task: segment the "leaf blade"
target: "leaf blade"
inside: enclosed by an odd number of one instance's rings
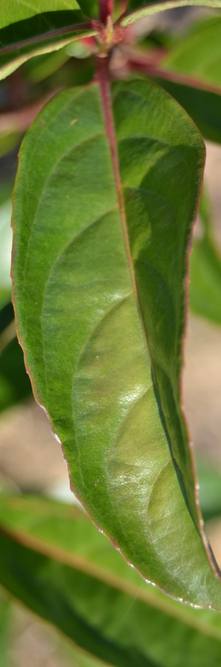
[[[45,499],[24,496],[17,497],[1,497],[0,514],[0,523],[8,532],[8,556],[6,568],[0,568],[0,579],[12,593],[22,598],[17,587],[17,572],[14,566],[15,560],[11,561],[12,545],[18,543],[17,558],[17,566],[22,573],[23,601],[30,607],[34,605],[34,611],[39,611],[39,602],[46,597],[48,614],[48,620],[64,630],[61,618],[54,613],[53,595],[44,596],[42,578],[44,574],[44,590],[49,591],[50,585],[63,611],[66,600],[65,617],[70,622],[66,624],[66,633],[68,636],[72,625],[74,629],[77,610],[81,609],[80,618],[81,626],[85,633],[85,625],[96,633],[96,642],[92,649],[93,654],[99,653],[99,638],[101,647],[100,656],[106,640],[106,652],[102,654],[108,663],[120,665],[125,664],[130,654],[140,667],[159,664],[163,667],[185,667],[186,659],[191,667],[207,667],[209,654],[211,667],[215,667],[219,662],[221,634],[220,617],[218,613],[188,608],[167,598],[143,582],[134,571],[127,567],[125,562],[106,539],[95,528],[83,513],[79,509]],[[68,555],[73,557],[72,568],[65,570],[64,566]],[[34,583],[36,592],[32,600],[32,586],[28,596],[29,577]],[[112,661],[109,651],[109,644],[117,650],[112,655]],[[78,632],[77,641],[81,644],[83,633]],[[84,648],[88,648],[88,638],[86,633]],[[64,551],[58,558],[57,546]],[[53,544],[56,564],[53,570]],[[22,566],[22,559],[26,564],[26,574]],[[44,570],[40,567],[43,562],[48,565]],[[71,636],[72,642],[75,638],[75,628]],[[97,606],[103,611],[97,616]],[[104,621],[108,609],[108,624]],[[32,563],[32,551],[34,547],[34,562]],[[57,585],[58,580],[62,582],[62,587]],[[126,613],[122,616],[122,607]]]
[[[127,7],[128,11],[120,20],[121,25],[125,26],[129,25],[138,20],[146,16],[154,14],[160,11],[165,11],[169,9],[173,9],[186,6],[192,6],[207,7],[217,9],[221,9],[221,4],[220,0],[151,0],[129,0]]]
[[[66,8],[64,11],[64,4],[61,0],[57,0],[53,3],[48,0],[38,0],[34,7],[23,4],[22,0],[15,0],[11,3],[10,12],[5,12],[4,7],[0,8],[0,79],[4,78],[10,74],[18,67],[28,59],[34,56],[50,52],[61,48],[73,40],[86,35],[96,34],[96,32],[85,18],[80,10],[79,5],[75,0],[68,0],[65,4]]]
[[[27,135],[15,194],[14,243],[14,297],[21,339],[37,397],[50,414],[54,430],[63,444],[75,490],[95,521],[121,549],[127,560],[135,565],[145,578],[153,581],[170,594],[191,603],[220,608],[220,584],[210,568],[200,535],[190,454],[188,448],[186,426],[181,412],[179,386],[185,295],[183,291],[190,226],[195,214],[204,158],[202,142],[191,122],[167,95],[150,84],[135,82],[113,85],[113,114],[119,154],[119,172],[123,187],[129,245],[126,249],[117,189],[110,148],[113,138],[112,130],[106,128],[99,88],[97,83],[84,91],[67,91],[60,94],[45,108]],[[34,192],[25,216],[30,225],[22,226],[22,212],[27,208],[27,191]],[[135,275],[139,304],[130,271],[132,266]],[[32,159],[35,163],[34,188],[32,176]],[[137,228],[134,223],[138,220],[144,221]],[[23,185],[24,172],[27,186]]]

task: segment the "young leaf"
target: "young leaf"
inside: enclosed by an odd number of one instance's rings
[[[208,667],[208,655],[211,667],[216,667],[219,663],[221,642],[221,615],[211,611],[191,609],[173,601],[146,584],[125,562],[79,509],[44,499],[26,497],[1,497],[0,510],[0,580],[5,587],[32,609],[61,629],[68,637],[93,654],[103,658],[108,664],[144,667],[160,665],[164,667]]]
[[[66,0],[64,10],[64,4],[63,0],[36,0],[33,5],[23,2],[23,0],[11,0],[10,5],[10,11],[6,11],[3,2],[0,7],[0,79],[4,78],[10,74],[24,62],[30,58],[39,54],[47,53],[61,48],[73,40],[83,36],[96,33],[81,11],[77,0]]]
[[[221,8],[221,0],[128,0],[127,8],[127,12],[120,20],[121,25],[125,26],[129,25],[145,16],[151,15],[156,13],[170,9],[173,9],[185,6],[194,6],[214,8]]]
[[[101,73],[101,83],[60,93],[43,110],[26,136],[22,147],[14,203],[13,289],[19,337],[23,346],[36,397],[49,414],[54,432],[62,442],[69,465],[73,487],[94,520],[145,577],[173,596],[194,604],[221,609],[221,587],[209,564],[200,533],[200,521],[195,502],[195,489],[186,427],[180,405],[180,375],[183,331],[185,322],[185,297],[184,288],[191,223],[195,217],[204,161],[204,148],[201,137],[186,114],[163,90],[141,81],[114,84],[111,93]]]

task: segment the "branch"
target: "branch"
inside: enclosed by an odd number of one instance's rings
[[[35,37],[28,38],[18,42],[0,48],[0,56],[11,51],[18,50],[26,46],[30,45],[47,40],[52,38],[57,37],[78,31],[79,32],[86,29],[90,30],[94,30],[94,25],[91,21],[86,23],[55,29],[47,33],[42,34]]]
[[[99,0],[100,20],[104,25],[106,25],[108,16],[112,16],[114,5],[114,0]]]
[[[221,87],[217,85],[206,82],[194,77],[170,70],[166,70],[157,63],[162,62],[162,50],[155,55],[154,52],[152,57],[147,58],[141,54],[137,54],[136,52],[132,52],[128,53],[128,65],[130,70],[137,71],[150,77],[164,79],[178,84],[211,92],[215,94],[221,94]]]

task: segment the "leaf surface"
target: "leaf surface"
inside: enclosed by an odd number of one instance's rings
[[[221,624],[220,614],[210,611],[191,609],[173,601],[146,584],[124,561],[105,537],[100,534],[81,510],[42,498],[24,497],[1,497],[0,510],[0,537],[0,582],[28,606],[55,625],[80,646],[101,657],[107,664],[148,666],[157,665],[164,667],[185,667],[187,663],[191,667],[208,667],[208,654],[211,667],[217,667],[220,658]]]
[[[120,20],[121,25],[126,26],[131,24],[135,21],[140,19],[145,16],[151,15],[165,10],[188,6],[192,6],[207,7],[211,8],[220,9],[221,7],[221,0],[152,0],[128,0],[127,8],[127,12]]]
[[[168,54],[161,63],[161,68],[181,74],[193,79],[193,86],[195,82],[203,87],[207,84],[216,90],[221,93],[221,52],[220,48],[221,38],[221,18],[217,17],[213,17],[197,25],[190,35],[181,39],[175,46],[171,48]]]
[[[94,34],[97,32],[92,30],[90,24],[81,11],[77,0],[65,0],[65,9],[63,0],[37,0],[33,3],[27,3],[22,0],[12,0],[10,3],[10,12],[6,8],[4,3],[1,3],[0,12],[0,79],[4,78],[10,74],[23,63],[30,58],[39,54],[47,53],[61,48],[73,40],[88,34]]]
[[[86,89],[74,89],[60,93],[45,108],[29,131],[23,144],[14,202],[14,259],[13,268],[14,296],[19,336],[25,351],[26,361],[37,399],[50,415],[53,430],[62,442],[75,492],[95,521],[147,580],[153,581],[167,593],[191,603],[221,609],[221,587],[209,564],[200,532],[200,522],[195,501],[195,488],[186,427],[180,405],[180,378],[183,332],[185,321],[185,296],[184,283],[191,224],[195,216],[204,160],[204,147],[200,136],[183,110],[165,93],[153,85],[137,81],[128,83],[115,83],[112,88],[112,110],[109,104],[109,91],[95,84]]]
[[[221,94],[211,92],[207,90],[199,89],[192,86],[182,85],[168,79],[162,79],[159,74],[155,80],[155,81],[171,94],[181,105],[188,113],[194,121],[201,132],[204,138],[221,144]]]

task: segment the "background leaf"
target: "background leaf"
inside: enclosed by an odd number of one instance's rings
[[[63,0],[36,0],[33,6],[22,1],[24,0],[13,0],[10,4],[10,12],[6,12],[3,4],[0,8],[0,78],[6,77],[30,57],[50,52],[61,48],[73,40],[88,34],[95,34],[96,32],[91,27],[80,10],[77,0],[65,0],[65,10]],[[73,31],[70,30],[73,25]]]
[[[205,139],[219,143],[221,143],[221,95],[176,83],[172,81],[163,79],[157,76],[155,82],[162,86],[165,90],[175,98],[187,112],[196,124]]]
[[[81,646],[101,657],[110,665],[137,665],[141,667],[156,665],[163,667],[185,667],[186,663],[191,667],[208,667],[208,655],[211,667],[219,665],[221,634],[221,618],[219,613],[188,608],[167,598],[151,586],[147,586],[134,570],[129,567],[105,537],[100,534],[80,509],[41,498],[27,497],[1,497],[0,514],[1,531],[0,536],[0,579],[8,589],[29,607],[58,627]],[[90,663],[90,659],[82,656],[82,665]]]
[[[202,238],[195,239],[192,252],[190,258],[190,286],[189,290],[190,306],[193,312],[210,320],[221,325],[221,260],[213,238],[211,226],[211,212],[208,200],[204,192],[201,202],[200,208],[201,230]]]
[[[161,63],[161,68],[179,73],[196,80],[203,87],[207,84],[216,87],[221,94],[221,54],[220,50],[221,36],[221,18],[217,16],[200,22],[196,26],[189,35],[179,39],[179,42],[172,47]]]
[[[143,17],[154,14],[160,11],[164,11],[169,9],[173,9],[186,6],[192,6],[207,7],[211,8],[220,9],[221,7],[221,0],[154,0],[128,0],[127,7],[127,12],[124,17],[120,21],[121,25],[126,26]]]
[[[125,219],[118,198],[118,173],[113,168],[109,141],[114,141],[107,117],[107,136],[99,87],[95,83],[91,88],[65,91],[56,96],[41,113],[27,135],[23,145],[14,204],[14,296],[19,332],[37,398],[51,416],[53,429],[63,443],[75,491],[97,523],[144,576],[174,596],[196,604],[221,608],[221,586],[210,568],[201,538],[194,493],[194,482],[186,428],[180,406],[179,379],[181,364],[181,344],[185,315],[185,296],[183,288],[191,223],[196,213],[204,156],[202,141],[191,121],[172,99],[155,86],[138,81],[131,83],[116,83],[113,87],[113,110],[125,211]]]

